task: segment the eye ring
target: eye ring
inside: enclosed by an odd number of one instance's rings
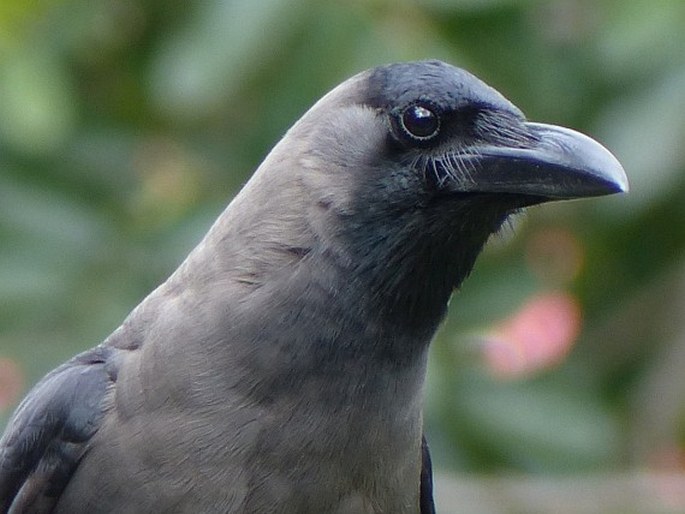
[[[440,131],[441,122],[440,117],[433,106],[424,102],[418,102],[409,105],[399,113],[399,124],[403,132],[410,138],[416,141],[424,142],[432,139],[438,135]]]

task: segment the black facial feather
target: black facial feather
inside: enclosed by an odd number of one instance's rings
[[[448,181],[472,181],[479,154],[479,146],[486,145],[526,148],[537,142],[537,137],[526,128],[524,114],[495,90],[487,87],[466,71],[454,68],[439,61],[425,61],[420,63],[400,63],[378,68],[369,76],[364,103],[377,110],[380,116],[387,117],[388,125],[387,149],[386,154],[389,158],[413,169],[421,176],[427,188],[439,192]],[[416,107],[435,113],[437,129],[428,137],[417,137],[406,129],[406,112],[412,113]]]
[[[458,110],[462,107],[478,105],[487,108],[510,110],[523,116],[518,109],[494,89],[485,87],[479,80],[464,70],[452,67],[440,61],[424,61],[420,63],[399,63],[377,68],[373,70],[367,81],[367,88],[363,103],[373,108],[388,109],[422,99],[430,100],[445,110]]]

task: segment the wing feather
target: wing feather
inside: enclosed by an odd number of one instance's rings
[[[51,512],[88,447],[88,443],[101,424],[105,411],[105,401],[108,389],[112,387],[116,379],[116,367],[112,359],[113,349],[101,346],[78,355],[49,374],[35,386],[20,405],[10,421],[0,442],[0,513],[27,513],[38,514]]]

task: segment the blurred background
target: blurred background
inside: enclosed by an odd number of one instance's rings
[[[624,164],[632,184],[630,195],[542,206],[516,218],[489,245],[470,278],[452,302],[450,314],[433,347],[427,392],[426,425],[438,474],[438,502],[442,512],[624,512],[685,512],[685,207],[685,2],[638,0],[425,0],[421,1],[219,0],[176,2],[153,0],[3,0],[0,4],[0,429],[23,394],[46,372],[75,353],[101,342],[139,301],[180,263],[284,131],[323,93],[360,70],[391,61],[438,58],[469,69],[511,99],[531,119],[574,127],[604,142]]]

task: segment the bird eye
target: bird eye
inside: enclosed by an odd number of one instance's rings
[[[423,104],[413,104],[406,108],[401,114],[400,120],[403,131],[409,136],[414,139],[422,141],[428,140],[434,137],[439,133],[440,127],[440,118],[430,106]]]

